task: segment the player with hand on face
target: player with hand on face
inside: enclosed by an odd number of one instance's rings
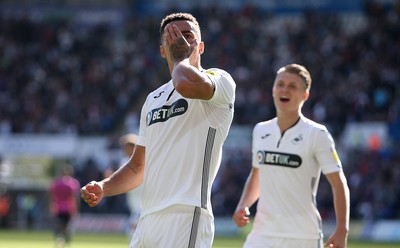
[[[252,168],[244,187],[241,198],[233,215],[233,219],[237,226],[242,227],[250,222],[248,209],[258,200],[257,209],[252,229],[244,244],[244,248],[277,248],[285,247],[308,248],[319,248],[323,247],[322,221],[316,205],[316,196],[321,172],[325,175],[332,189],[336,219],[336,228],[334,232],[325,242],[325,246],[340,248],[346,248],[349,225],[349,191],[341,162],[335,149],[334,141],[326,127],[303,116],[301,110],[304,103],[309,98],[311,83],[311,75],[304,66],[296,64],[289,64],[278,70],[274,83],[272,91],[277,116],[271,120],[258,123],[253,129],[252,146]]]
[[[200,27],[195,17],[188,13],[173,13],[163,19],[160,26],[161,41],[160,50],[161,56],[166,59],[172,79],[149,94],[146,99],[141,111],[139,132],[136,147],[129,161],[110,177],[99,182],[90,182],[81,189],[81,195],[85,202],[91,206],[97,206],[103,197],[124,193],[143,184],[141,214],[137,228],[131,241],[130,247],[173,248],[188,247],[211,248],[214,235],[214,221],[210,199],[211,188],[221,162],[222,146],[227,136],[233,117],[236,84],[226,71],[216,68],[202,69],[200,58],[204,50],[204,44],[201,38]]]

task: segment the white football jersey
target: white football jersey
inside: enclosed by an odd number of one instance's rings
[[[210,202],[211,187],[220,165],[221,160],[222,146],[226,138],[233,119],[236,84],[228,73],[222,70],[213,68],[203,71],[215,85],[215,91],[213,97],[209,100],[189,99],[182,96],[175,90],[172,80],[157,89],[148,95],[141,112],[139,135],[137,144],[146,147],[145,165],[142,199],[142,216],[165,208],[175,204],[180,204],[196,206],[206,209],[212,214],[212,210]]]
[[[293,238],[317,239],[322,237],[322,231],[321,218],[316,205],[316,195],[321,173],[326,174],[339,171],[343,168],[335,149],[334,141],[326,127],[301,116],[298,122],[282,134],[277,123],[277,118],[267,121],[258,123],[254,128],[253,132],[252,163],[254,167],[259,168],[259,183],[260,195],[253,227],[253,231],[260,234],[278,237]]]

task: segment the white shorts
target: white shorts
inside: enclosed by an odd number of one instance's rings
[[[174,205],[165,209],[145,216],[139,220],[137,228],[130,243],[130,248],[208,248],[212,247],[214,235],[214,218],[206,210],[199,207],[180,205]]]
[[[281,248],[285,247],[308,248],[323,248],[323,239],[307,239],[289,238],[271,237],[267,236],[257,235],[252,232],[250,232],[246,239],[245,244],[244,242],[243,248]]]

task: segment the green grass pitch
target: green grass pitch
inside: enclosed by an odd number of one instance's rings
[[[54,248],[55,246],[52,233],[47,231],[42,232],[34,231],[20,231],[0,229],[0,247],[3,248]],[[116,248],[127,248],[129,243],[127,236],[123,234],[106,234],[102,233],[97,234],[87,233],[75,233],[69,248],[107,248],[111,247]],[[213,248],[241,248],[245,237],[234,237],[230,238],[224,237],[216,237],[214,243]],[[348,248],[400,248],[400,243],[381,243],[367,242],[349,241]]]

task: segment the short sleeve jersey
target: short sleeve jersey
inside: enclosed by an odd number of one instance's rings
[[[180,204],[196,206],[206,209],[212,214],[210,201],[211,187],[220,165],[222,153],[222,146],[227,136],[233,117],[236,85],[231,76],[223,70],[214,68],[203,71],[211,80],[215,86],[213,97],[209,100],[189,99],[182,96],[176,91],[171,80],[148,95],[141,112],[140,125],[137,144],[146,147],[144,178],[142,198],[142,216],[165,208],[175,204]]]
[[[292,238],[319,239],[322,235],[321,218],[316,206],[316,196],[321,172],[325,174],[341,171],[342,166],[336,151],[333,139],[325,126],[321,125],[301,116],[298,122],[282,134],[277,123],[277,118],[267,121],[258,123],[253,129],[252,160],[253,167],[259,168],[259,183],[260,193],[253,231],[269,236]]]
[[[55,210],[57,214],[73,214],[77,212],[76,205],[76,201],[79,194],[80,185],[78,180],[72,177],[68,176],[63,176],[58,178],[51,184],[50,193],[52,194],[54,201]]]

